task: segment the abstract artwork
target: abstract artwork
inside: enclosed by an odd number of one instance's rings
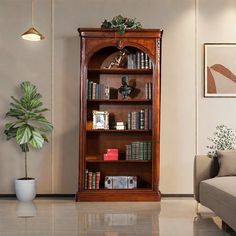
[[[205,43],[204,46],[204,53],[205,65],[204,69],[205,75],[205,86],[204,97],[236,97],[236,44],[230,43],[226,44],[214,43]]]

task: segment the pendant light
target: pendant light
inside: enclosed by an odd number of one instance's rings
[[[34,26],[34,0],[32,0],[31,4],[32,8],[32,18],[31,16],[32,23],[32,27],[26,31],[26,32],[21,35],[22,38],[26,40],[33,41],[39,41],[44,39],[45,37],[37,30],[36,29]]]

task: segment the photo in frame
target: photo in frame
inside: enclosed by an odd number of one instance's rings
[[[94,110],[93,113],[93,129],[109,129],[109,112],[105,111],[98,111]]]
[[[204,97],[236,97],[236,43],[205,43],[204,46]]]

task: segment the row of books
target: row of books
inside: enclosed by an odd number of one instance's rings
[[[118,97],[118,90],[114,88],[107,86],[109,85],[101,84],[97,83],[90,80],[88,80],[87,85],[87,98],[90,99],[117,99]]]
[[[126,145],[125,144],[126,152],[126,160],[151,160],[152,158],[152,143],[151,141],[143,142],[138,141],[136,142],[131,142],[130,144]]]
[[[128,123],[128,130],[151,130],[152,128],[152,110],[150,109],[142,109],[141,111],[137,111],[129,112],[128,115],[128,120],[127,125]]]
[[[127,68],[130,69],[152,69],[152,62],[148,55],[145,53],[141,51],[138,51],[134,54],[129,54],[127,57]]]
[[[152,98],[152,84],[153,83],[149,82],[145,84],[145,99],[151,100]]]
[[[88,168],[87,170],[86,168],[85,175],[85,179],[84,177],[85,181],[85,189],[99,189],[100,183],[101,173],[99,172],[89,172]]]

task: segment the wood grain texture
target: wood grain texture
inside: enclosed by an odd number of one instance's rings
[[[80,139],[79,162],[79,182],[78,191],[76,195],[76,201],[160,201],[161,197],[159,189],[160,155],[160,87],[161,39],[162,31],[154,29],[130,30],[121,35],[112,30],[90,29],[79,29],[81,44],[80,100]],[[127,121],[127,114],[131,111],[139,111],[146,108],[152,108],[152,131],[134,130],[130,131],[104,130],[96,131],[90,130],[86,130],[86,122],[92,120],[92,110],[108,111],[114,117],[116,121]],[[87,100],[87,79],[91,80],[97,83],[104,83],[117,89],[121,84],[121,79],[122,75],[129,75],[130,81],[134,81],[139,92],[129,101],[120,98],[111,100]],[[104,189],[96,190],[84,190],[84,174],[86,168],[92,171],[101,171],[101,176],[102,182],[100,188],[104,187],[104,179],[106,175],[136,175],[138,178],[138,188],[127,190],[108,190]],[[109,70],[103,68],[104,61],[112,54],[123,48],[135,53],[138,49],[148,54],[153,63],[153,70],[132,70],[124,68],[114,69]],[[152,161],[134,162],[124,160],[125,154],[125,145],[135,141],[148,141],[152,140]],[[118,148],[120,161],[116,162],[105,162],[101,159],[107,148]],[[146,82],[152,82],[152,100],[145,100],[144,86]],[[99,161],[90,160],[86,162],[86,156],[96,156]]]

